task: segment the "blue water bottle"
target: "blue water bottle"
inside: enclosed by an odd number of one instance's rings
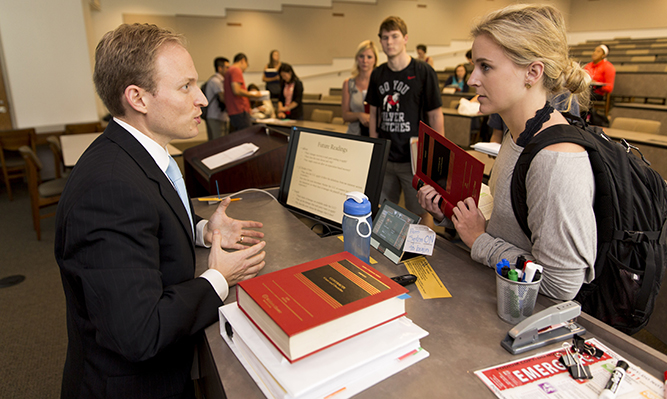
[[[346,194],[346,200],[344,203],[344,214],[342,223],[344,239],[344,249],[357,257],[363,261],[369,264],[370,250],[370,239],[372,227],[371,210],[371,205],[366,195],[355,191]]]

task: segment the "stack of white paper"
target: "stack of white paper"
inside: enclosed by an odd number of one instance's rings
[[[267,90],[261,90],[259,91],[253,91],[250,93],[255,94],[260,94],[262,97],[254,99],[252,100],[257,101],[263,101],[270,100],[270,92]]]
[[[259,150],[259,147],[251,143],[245,143],[240,145],[203,159],[202,163],[210,169],[214,169],[249,156],[252,155]]]
[[[421,348],[419,340],[428,335],[426,331],[412,323],[409,319],[403,317],[373,329],[309,356],[294,363],[289,363],[257,328],[244,315],[235,302],[221,307],[219,311],[220,317],[221,335],[267,398],[296,399],[324,398],[339,399],[350,397],[429,356],[428,352]],[[233,333],[231,337],[227,335],[225,325],[227,321],[232,327]]]
[[[500,143],[484,142],[478,142],[471,146],[474,150],[480,152],[493,156],[497,156],[501,145]]]

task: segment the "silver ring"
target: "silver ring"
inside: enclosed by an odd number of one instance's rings
[[[240,241],[242,244],[244,237],[244,236],[241,236]]]

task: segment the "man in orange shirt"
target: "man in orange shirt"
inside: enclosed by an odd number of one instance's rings
[[[247,91],[243,75],[243,73],[249,65],[245,54],[239,53],[234,58],[232,66],[226,72],[224,78],[224,94],[225,102],[233,131],[241,130],[251,126],[252,122],[250,115],[251,109],[249,99],[260,99],[262,95],[258,92],[251,92]]]
[[[616,71],[613,65],[606,58],[609,53],[609,49],[606,45],[602,44],[595,49],[591,57],[593,61],[589,63],[583,68],[592,76],[592,84],[594,88],[591,94],[591,100],[596,101],[602,100],[605,95],[613,92]]]

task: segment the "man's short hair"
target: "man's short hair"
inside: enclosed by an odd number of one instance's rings
[[[167,42],[172,42],[185,47],[185,40],[183,36],[157,26],[148,24],[123,24],[114,30],[106,33],[97,46],[95,56],[95,65],[93,78],[97,92],[112,116],[124,116],[126,111],[123,102],[124,91],[130,85],[135,85],[144,89],[151,94],[155,94],[157,87],[155,79],[155,61],[157,53],[161,46]]]
[[[216,57],[214,61],[214,68],[217,73],[219,67],[220,68],[224,68],[225,63],[229,63],[229,61],[227,58],[223,57]]]
[[[388,17],[381,23],[378,35],[381,39],[382,32],[384,31],[388,32],[396,30],[399,30],[404,37],[408,33],[407,26],[403,20],[399,17],[393,16]]]
[[[240,53],[236,54],[233,60],[233,63],[235,63],[239,62],[243,60],[246,60],[247,62],[247,58],[245,54],[243,53]]]

